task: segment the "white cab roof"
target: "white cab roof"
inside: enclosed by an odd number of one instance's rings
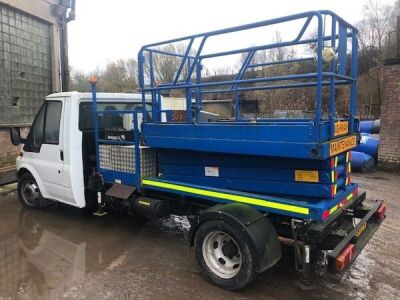
[[[142,99],[142,94],[138,93],[96,93],[97,100],[103,101],[106,100],[116,100],[137,101],[141,101]],[[91,101],[92,99],[92,93],[83,93],[77,92],[73,91],[75,92],[67,92],[57,93],[51,94],[46,97],[46,99],[62,97],[66,97],[67,99],[71,99],[76,97],[80,99],[86,99]],[[151,99],[150,95],[146,95],[146,100],[151,101]]]

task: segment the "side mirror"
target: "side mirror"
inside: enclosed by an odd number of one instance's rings
[[[10,128],[10,135],[11,143],[15,146],[17,146],[21,144],[21,143],[25,143],[26,140],[22,138],[21,137],[20,132],[20,128],[16,127],[12,127],[14,128]]]

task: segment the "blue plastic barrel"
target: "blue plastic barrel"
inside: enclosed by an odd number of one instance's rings
[[[374,125],[374,121],[360,121],[360,132],[363,133],[371,133]]]
[[[365,135],[361,135],[361,137],[360,144],[355,147],[354,150],[354,151],[366,153],[367,154],[374,157],[377,157],[378,152],[378,148],[380,143],[379,139],[369,136]]]
[[[373,126],[371,132],[372,133],[378,134],[380,131],[380,119],[376,119],[378,120],[373,121]]]
[[[351,151],[351,167],[352,171],[366,172],[370,171],[374,169],[376,165],[376,160],[371,156],[367,154],[360,152],[355,151]]]
[[[380,119],[376,119],[378,120],[360,121],[360,132],[363,133],[379,133],[380,129]]]

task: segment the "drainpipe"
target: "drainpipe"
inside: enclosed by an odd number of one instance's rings
[[[68,91],[69,87],[70,75],[69,70],[68,47],[68,35],[67,24],[71,21],[75,20],[76,15],[75,12],[76,0],[71,0],[71,6],[67,16],[64,21],[61,27],[60,25],[60,48],[61,54],[60,58],[61,60],[61,74],[62,80],[61,85],[62,91]]]

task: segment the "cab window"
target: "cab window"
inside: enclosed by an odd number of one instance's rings
[[[123,129],[128,130],[129,124],[132,121],[128,121],[132,114],[109,114],[105,115],[99,115],[99,129],[101,130],[106,128],[109,129]],[[82,102],[79,106],[79,130],[84,131],[93,130],[92,106],[92,102]],[[105,102],[97,102],[97,111],[131,110],[142,111],[142,103],[127,103]],[[151,105],[146,105],[147,111],[151,111]],[[149,112],[147,117],[150,121],[151,119]]]
[[[26,146],[24,149],[27,151],[39,152],[42,144],[59,144],[60,126],[62,106],[62,102],[58,101],[45,101],[45,102],[39,111],[31,128]]]
[[[46,105],[43,105],[38,113],[31,129],[32,145],[34,149],[36,149],[40,148],[40,147],[43,142],[43,133],[44,119],[46,107]]]
[[[61,115],[62,103],[57,101],[48,101],[47,105],[45,122],[44,127],[44,143],[49,144],[59,144],[59,140],[60,126]]]

